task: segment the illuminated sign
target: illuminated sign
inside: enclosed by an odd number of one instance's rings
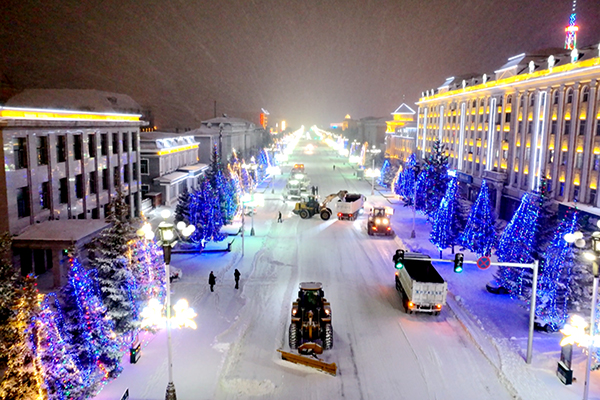
[[[19,108],[0,107],[0,118],[15,119],[59,120],[72,121],[138,121],[142,114],[129,114],[107,113],[80,112],[74,111]]]

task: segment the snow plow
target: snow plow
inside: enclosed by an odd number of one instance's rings
[[[316,356],[322,354],[324,349],[329,350],[333,345],[333,329],[331,323],[331,314],[330,303],[325,299],[321,282],[302,282],[299,286],[298,299],[292,304],[291,317],[291,323],[289,327],[289,349],[297,349],[299,354],[278,350],[282,355],[282,359],[295,363],[305,365],[335,375],[337,371],[336,363],[326,363]]]

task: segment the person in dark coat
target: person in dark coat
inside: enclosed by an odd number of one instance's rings
[[[213,271],[210,272],[210,273],[208,282],[210,286],[211,292],[214,292],[214,286],[216,283],[216,278],[213,273]]]
[[[237,268],[236,270],[235,268],[234,275],[235,280],[236,286],[235,284],[235,289],[239,289],[239,283],[240,275],[241,275]]]
[[[278,213],[278,217],[277,222],[280,223],[282,222],[282,215],[280,210]]]

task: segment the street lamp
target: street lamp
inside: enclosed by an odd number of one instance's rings
[[[171,251],[177,242],[176,237],[177,233],[173,224],[167,221],[171,214],[170,210],[166,209],[161,212],[161,216],[163,220],[158,227],[160,236],[160,240],[157,244],[163,248],[163,252],[165,265],[166,297],[166,317],[167,339],[168,361],[168,382],[165,400],[176,400],[176,396],[175,387],[173,382],[172,361],[171,319],[171,301],[170,278],[170,271]],[[191,225],[187,226],[183,221],[177,222],[177,228],[183,237],[189,237],[195,230],[195,226]],[[146,236],[147,239],[152,240],[155,234],[149,228],[148,224],[137,233],[141,236]]]
[[[589,334],[592,339],[588,348],[588,355],[586,365],[586,373],[585,378],[583,400],[588,400],[589,387],[590,373],[594,343],[595,315],[598,292],[598,286],[600,274],[599,271],[599,266],[597,261],[600,256],[600,231],[596,231],[591,235],[592,247],[592,252],[585,252],[583,257],[592,262],[593,284],[593,288],[590,323],[590,332]],[[574,243],[579,248],[583,248],[586,244],[582,232],[578,231],[573,233],[569,233],[564,236],[565,241],[569,243]],[[600,219],[597,224],[600,229]]]

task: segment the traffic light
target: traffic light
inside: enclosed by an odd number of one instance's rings
[[[461,273],[463,270],[463,264],[464,256],[462,253],[458,253],[455,255],[454,266],[454,272],[457,273]]]
[[[398,249],[393,257],[394,264],[396,269],[402,269],[404,266],[404,257],[405,251],[400,249]]]

